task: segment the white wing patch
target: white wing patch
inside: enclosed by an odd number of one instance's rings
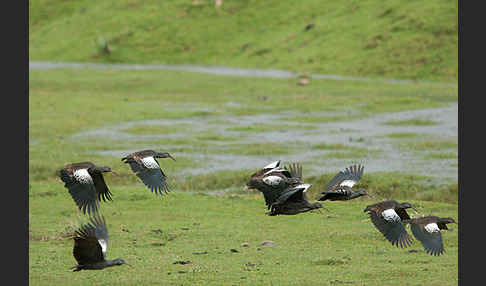
[[[304,194],[307,190],[311,185],[312,184],[302,184],[298,185],[294,188],[304,188],[304,192],[303,190]]]
[[[93,184],[93,180],[91,176],[88,172],[87,169],[78,169],[80,170],[76,170],[73,174],[77,181],[84,184]]]
[[[424,227],[427,232],[432,233],[440,231],[440,230],[437,224],[435,223],[430,223],[424,226]]]
[[[279,176],[268,176],[263,178],[263,182],[268,185],[274,186],[279,184],[283,179]]]
[[[103,239],[99,239],[98,241],[102,249],[103,256],[106,258],[107,242]]]
[[[265,169],[273,169],[279,166],[280,164],[280,160],[273,162],[262,168]]]
[[[156,169],[160,167],[159,166],[155,159],[152,157],[146,157],[141,160],[143,164],[146,168],[152,169]]]
[[[275,172],[281,172],[286,170],[278,167],[277,167],[275,168],[274,168],[270,170],[265,173],[264,173],[263,177],[264,176],[270,173]]]
[[[341,185],[339,186],[347,186],[352,188],[356,183],[355,181],[351,180],[345,180],[339,184]]]
[[[397,222],[401,220],[397,213],[396,213],[394,209],[387,209],[382,212],[382,216],[385,220],[390,221]]]
[[[345,194],[346,192],[347,191],[343,188],[340,188],[335,190],[337,192],[335,193]]]

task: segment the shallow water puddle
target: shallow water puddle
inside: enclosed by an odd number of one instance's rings
[[[429,149],[417,150],[400,147],[397,143],[410,142],[412,144],[426,140],[451,142],[457,144],[458,126],[458,105],[454,104],[449,106],[439,108],[380,114],[359,120],[318,123],[320,122],[304,123],[314,129],[298,129],[299,123],[287,121],[283,118],[302,115],[288,112],[277,114],[265,114],[242,116],[211,116],[175,119],[146,120],[127,122],[75,134],[71,139],[76,140],[99,138],[106,140],[135,140],[139,143],[146,141],[147,147],[171,152],[171,148],[177,149],[186,146],[193,151],[174,155],[178,157],[189,157],[198,164],[194,167],[184,169],[182,173],[203,174],[223,170],[257,169],[274,160],[281,159],[284,164],[291,162],[299,162],[303,164],[305,176],[316,175],[326,172],[335,172],[344,168],[353,163],[364,163],[366,172],[398,171],[412,174],[432,176],[440,182],[457,182],[458,176],[457,158],[424,158],[433,151]],[[266,146],[272,151],[272,144],[280,146],[292,146],[286,154],[273,154],[269,151],[262,155],[253,155],[235,154],[235,150],[226,152],[224,147],[236,146],[237,143],[240,149],[242,144]],[[205,133],[234,138],[236,140],[211,140],[210,136],[206,139],[202,138],[203,146],[190,146],[182,144],[153,144],[152,140],[180,138],[187,139]],[[164,134],[133,134],[126,131],[136,126],[173,126],[179,124],[190,124],[190,128],[185,128]],[[249,126],[260,123],[282,124],[290,127],[276,131],[264,132],[248,130],[238,130],[237,126]],[[387,125],[386,122],[417,119],[432,120],[438,124],[430,125]],[[353,152],[352,147],[369,150],[368,154],[345,157],[331,156],[337,152]],[[121,150],[93,151],[98,154],[120,157],[137,149],[125,149]],[[405,138],[391,138],[386,135],[392,133],[413,133],[418,135]],[[457,154],[457,148],[440,149],[435,151]],[[329,112],[305,114],[316,117],[329,116]],[[317,144],[330,144],[330,148],[312,148]],[[334,143],[344,148],[332,148]]]

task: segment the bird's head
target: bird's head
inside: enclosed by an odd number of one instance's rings
[[[261,180],[265,171],[265,169],[261,169],[254,173],[250,176],[250,180],[246,183],[245,188],[246,189],[258,189],[258,188],[261,184]]]
[[[457,222],[451,217],[445,217],[447,218],[442,218],[441,217],[440,222],[445,223],[452,223],[457,224]]]
[[[409,208],[416,209],[412,206],[413,205],[407,202],[404,202],[399,204],[399,208],[407,209]]]
[[[406,209],[410,208],[414,210],[417,213],[422,215],[423,217],[423,214],[418,211],[413,205],[407,202],[403,202],[398,205],[399,208]]]
[[[324,209],[328,211],[328,209],[323,206],[320,202],[315,202],[311,204],[311,209],[320,209],[320,208]]]
[[[372,197],[373,197],[372,195],[368,193],[363,189],[359,189],[355,192],[361,196],[365,196],[366,195]]]
[[[175,158],[174,158],[167,152],[157,152],[155,156],[153,157],[158,158],[169,158],[175,161],[176,161]]]
[[[121,265],[125,264],[131,267],[132,267],[132,265],[127,263],[124,259],[120,258],[116,258],[118,259],[114,259],[112,263],[114,264],[112,265]]]
[[[245,188],[246,189],[257,189],[258,185],[258,184],[257,180],[253,179],[256,177],[256,174],[254,174],[250,177],[252,178],[246,183]]]
[[[110,172],[117,176],[118,176],[120,175],[111,168],[112,167],[106,166],[102,166],[100,167],[95,167],[94,169],[99,172],[101,173],[106,172]]]

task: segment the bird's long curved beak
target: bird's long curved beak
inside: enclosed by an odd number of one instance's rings
[[[110,171],[115,175],[119,177],[121,176],[116,172],[114,170]]]
[[[131,264],[125,263],[123,263],[131,267],[133,267]]]
[[[177,160],[169,154],[168,153],[168,157],[175,161]]]

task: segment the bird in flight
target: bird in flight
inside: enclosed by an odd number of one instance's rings
[[[166,193],[170,192],[167,182],[167,178],[165,174],[162,170],[159,163],[158,164],[157,158],[170,158],[175,161],[175,159],[167,152],[158,152],[151,150],[144,150],[132,153],[120,159],[125,163],[129,164],[131,169],[136,175],[150,190],[156,194],[162,195],[164,191]]]
[[[91,162],[82,162],[76,163],[68,164],[58,171],[59,177],[63,181],[71,196],[81,211],[85,214],[91,214],[98,211],[100,201],[112,201],[112,194],[109,189],[104,180],[103,173],[110,172],[118,176],[118,174],[108,166],[97,166]]]

